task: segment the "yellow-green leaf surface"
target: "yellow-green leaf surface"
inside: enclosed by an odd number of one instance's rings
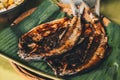
[[[11,59],[12,60],[24,67],[38,74],[42,74],[44,76],[50,77],[50,78],[54,79],[58,79],[60,78],[56,78],[51,69],[46,63],[47,62],[42,61],[36,62],[25,62],[25,61],[20,59],[17,54],[18,48],[18,40],[21,35],[27,32],[34,27],[39,24],[53,20],[57,18],[64,17],[64,13],[62,12],[60,12],[59,7],[49,0],[44,0],[42,4],[39,6],[38,7],[36,11],[31,15],[26,18],[16,26],[12,27],[8,27],[2,31],[0,33],[0,53],[7,58]],[[106,60],[96,69],[88,73],[80,75],[79,74],[75,76],[67,77],[64,79],[71,80],[119,80],[120,78],[120,66],[119,68],[120,60],[120,42],[119,44],[120,36],[120,29],[119,25],[113,24],[115,23],[110,23],[107,27],[106,29],[108,37],[109,37],[109,44],[112,48],[112,51]],[[104,2],[103,4],[105,4]]]
[[[120,0],[101,0],[101,13],[107,17],[109,18],[116,23],[120,25]]]
[[[1,57],[0,58],[0,71],[1,75],[0,76],[0,80],[25,80],[17,74],[10,64],[7,60]]]

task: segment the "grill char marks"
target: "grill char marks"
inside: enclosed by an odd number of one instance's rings
[[[62,55],[58,56],[54,56],[46,59],[46,60],[48,63],[52,68],[55,72],[55,74],[63,76],[64,75],[68,75],[76,73],[76,70],[74,69],[76,69],[80,66],[85,63],[83,59],[85,58],[86,54],[84,54],[88,43],[89,43],[89,38],[86,38],[84,42],[79,45],[76,46],[71,50]]]
[[[41,53],[45,53],[50,51],[51,50],[52,50],[57,47],[59,47],[60,40],[59,36],[61,36],[63,32],[63,35],[65,30],[66,32],[66,28],[58,28],[56,32],[58,33],[54,34],[54,33],[49,35],[49,36],[43,38],[41,41],[37,42],[38,45],[42,45],[40,46],[42,47],[37,49],[42,51],[39,51],[39,55]]]
[[[70,22],[69,21],[67,18],[64,18],[60,19],[53,21],[52,22],[40,25],[34,28],[30,31],[22,36],[19,40],[19,51],[18,53],[20,57],[24,58],[29,56],[33,54],[33,55],[36,54],[34,55],[38,54],[37,55],[43,52],[46,52],[52,49],[57,46],[58,46],[59,39],[59,35],[60,37],[63,32],[63,35],[65,31],[68,27],[66,22]]]
[[[81,33],[87,33],[83,35],[84,34],[82,34],[84,37],[85,38],[83,42],[77,45],[71,50],[62,55],[50,57],[46,59],[46,60],[51,67],[55,72],[55,74],[60,75],[58,76],[71,75],[77,73],[83,70],[80,69],[80,68],[89,62],[89,61],[94,54],[94,53],[97,49],[97,47],[98,47],[100,43],[100,38],[102,37],[98,36],[93,37],[93,33],[91,34],[92,31],[88,32],[90,33],[86,32],[90,29],[93,30],[89,27],[91,26],[86,26],[84,32]]]
[[[19,41],[19,49],[18,53],[20,57],[26,60],[36,59],[40,58],[39,59],[54,55],[59,55],[71,49],[76,43],[81,34],[82,28],[80,22],[81,22],[79,17],[75,16],[71,19],[65,18],[60,19],[44,24],[41,25],[34,28],[30,31],[22,36],[20,40]]]

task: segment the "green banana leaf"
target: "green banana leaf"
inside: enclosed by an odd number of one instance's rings
[[[18,40],[21,35],[27,32],[34,27],[39,24],[41,24],[55,19],[60,18],[65,16],[65,13],[60,11],[59,7],[50,0],[44,0],[43,3],[38,6],[37,10],[17,25],[13,27],[10,27],[12,26],[6,28],[2,31],[0,33],[0,52],[2,56],[7,58],[27,69],[33,72],[43,76],[48,77],[51,79],[56,79],[58,80],[63,78],[57,78],[54,74],[52,70],[46,63],[47,62],[42,61],[36,62],[27,62],[19,58],[17,54],[18,48]],[[106,28],[107,33],[109,40],[108,44],[110,45],[111,49],[112,49],[107,58],[99,67],[94,70],[89,72],[89,73],[82,74],[74,76],[72,76],[64,78],[64,79],[69,80],[119,80],[120,78],[120,56],[120,42],[119,44],[120,36],[120,26],[111,22]]]

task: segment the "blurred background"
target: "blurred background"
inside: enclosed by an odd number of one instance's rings
[[[101,0],[101,14],[103,14],[114,22],[120,25],[120,0]]]
[[[107,17],[114,22],[120,25],[120,0],[101,0],[101,14],[105,15]],[[10,64],[9,61],[8,61],[5,59],[1,57],[0,58],[0,74],[1,72],[0,76],[0,80],[25,80],[20,76],[18,76],[20,75],[16,73]],[[28,0],[28,1],[25,8],[24,7],[24,11],[25,11],[40,4],[42,1],[43,0]],[[2,27],[1,23],[0,25],[0,30],[2,30],[4,28],[6,27]]]

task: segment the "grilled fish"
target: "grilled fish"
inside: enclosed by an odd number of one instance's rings
[[[71,50],[70,50],[64,54],[58,56],[48,57],[46,60],[48,64],[54,71],[56,75],[60,76],[71,75],[75,74],[79,72],[83,72],[95,67],[97,65],[102,61],[106,54],[106,51],[108,47],[107,43],[108,39],[105,32],[104,26],[102,26],[102,25],[98,18],[97,17],[92,20],[90,20],[92,21],[88,24],[91,25],[91,26],[92,27],[88,26],[90,28],[85,28],[85,29],[82,33],[84,38],[85,38],[83,42],[77,45]],[[86,27],[85,25],[84,27]]]

